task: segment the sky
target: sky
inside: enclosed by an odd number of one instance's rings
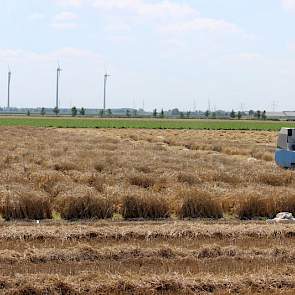
[[[7,73],[10,66],[12,73],[11,96],[11,105],[17,107],[54,107],[55,99],[56,68],[59,62],[63,70],[61,74],[60,103],[62,107],[70,107],[103,108],[103,76],[106,71],[111,74],[107,88],[107,108],[133,107],[135,108],[156,109],[207,110],[210,103],[211,109],[242,110],[255,109],[278,110],[295,110],[295,0],[79,0],[0,0],[0,106],[6,105],[7,95]]]

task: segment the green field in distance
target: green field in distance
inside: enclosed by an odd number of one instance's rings
[[[258,130],[277,131],[282,127],[291,127],[295,128],[295,122],[267,121],[239,120],[211,120],[189,119],[127,119],[87,118],[43,117],[0,117],[0,126],[23,126],[44,127],[67,128],[131,128],[154,129],[184,129],[207,130]]]

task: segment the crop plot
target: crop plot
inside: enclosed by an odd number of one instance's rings
[[[53,129],[22,127],[0,127],[0,203],[2,220],[0,226],[0,293],[7,294],[235,294],[292,294],[295,290],[294,246],[295,226],[291,224],[266,224],[265,219],[273,217],[279,211],[295,212],[294,172],[279,169],[273,161],[276,133],[264,131],[148,130],[126,129]]]

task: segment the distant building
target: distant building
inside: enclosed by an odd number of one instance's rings
[[[295,111],[285,111],[284,113],[286,114],[287,120],[295,120]]]
[[[281,112],[266,112],[267,119],[282,120],[294,120],[295,122],[295,111],[283,111]]]

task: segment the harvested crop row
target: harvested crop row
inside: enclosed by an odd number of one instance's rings
[[[295,233],[295,225],[269,224],[262,222],[190,222],[186,221],[164,222],[117,222],[103,221],[95,223],[87,222],[83,224],[60,222],[43,224],[25,223],[8,223],[0,227],[0,255],[1,273],[0,284],[2,288],[1,293],[6,294],[149,294],[221,294],[267,294],[280,292],[287,294],[295,290],[294,269],[295,254],[293,248]]]
[[[0,241],[32,241],[37,240],[41,241],[52,240],[62,241],[71,240],[88,241],[86,240],[106,241],[111,240],[115,241],[142,240],[176,240],[181,239],[194,240],[207,238],[210,239],[245,239],[249,238],[264,239],[270,238],[275,239],[289,238],[291,239],[295,237],[295,225],[289,224],[267,224],[263,222],[249,223],[240,224],[238,223],[187,222],[177,221],[179,222],[139,223],[132,223],[118,224],[109,222],[105,224],[101,223],[86,225],[55,223],[51,225],[35,225],[27,224],[24,226],[11,224],[0,227]]]
[[[130,263],[131,260],[145,260],[149,258],[173,260],[175,262],[184,260],[187,262],[195,263],[199,260],[208,259],[213,259],[230,258],[240,260],[238,261],[255,259],[260,260],[269,260],[276,263],[280,262],[293,263],[295,260],[295,250],[282,247],[275,247],[267,249],[251,248],[246,250],[238,247],[232,246],[223,247],[216,245],[207,245],[195,250],[190,250],[183,248],[172,248],[168,246],[160,248],[148,248],[144,249],[130,245],[127,250],[126,247],[96,248],[86,245],[82,246],[78,245],[73,248],[56,249],[55,248],[25,250],[24,252],[20,252],[9,250],[4,250],[0,251],[0,263],[7,263],[11,264],[22,263],[26,263],[45,264],[51,262],[82,262],[89,261],[93,262],[98,261],[112,260],[117,261],[128,261]]]
[[[179,219],[190,218],[205,218],[218,219],[223,217],[225,213],[230,213],[242,219],[269,218],[273,218],[278,212],[290,212],[295,214],[295,196],[276,198],[268,198],[253,196],[245,196],[244,199],[220,201],[211,194],[207,192],[196,189],[183,193],[182,199],[178,200],[178,205],[176,209],[169,206],[168,199],[158,196],[149,196],[147,193],[142,196],[126,196],[121,201],[86,193],[82,197],[71,196],[58,199],[59,212],[62,218],[66,220],[91,219],[109,219],[116,215],[120,214],[124,219],[163,219],[170,218],[174,213]],[[39,197],[31,193],[29,193],[15,199],[7,197],[0,209],[0,213],[6,221],[23,219],[30,220],[52,219],[53,214],[53,210],[48,198]]]
[[[232,278],[233,277],[218,277],[212,278],[212,276],[206,277],[185,278],[181,276],[175,275],[158,276],[138,278],[131,278],[124,276],[115,276],[101,277],[97,276],[91,283],[85,284],[85,275],[77,278],[73,277],[70,279],[63,277],[26,276],[22,278],[12,279],[5,277],[0,278],[3,293],[6,294],[66,294],[70,295],[87,294],[133,294],[138,295],[147,294],[173,294],[219,294],[222,292],[229,294],[247,294],[281,292],[294,291],[295,287],[295,283],[294,278],[287,276],[271,276],[271,273],[264,276],[244,276]]]

